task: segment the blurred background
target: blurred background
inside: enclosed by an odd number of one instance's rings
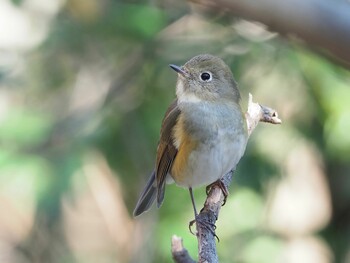
[[[22,263],[33,262],[47,263],[171,262],[170,241],[173,234],[181,236],[192,257],[196,258],[198,240],[188,232],[188,223],[193,217],[188,191],[172,185],[167,187],[165,201],[160,210],[155,208],[135,220],[132,211],[140,192],[153,168],[161,121],[166,108],[175,96],[176,74],[168,68],[169,63],[182,64],[196,54],[209,53],[222,57],[230,66],[242,92],[242,107],[246,110],[248,93],[252,93],[255,101],[276,109],[283,122],[282,126],[260,124],[251,136],[246,153],[239,165],[230,188],[230,195],[217,223],[217,233],[221,241],[218,245],[220,262],[318,262],[350,262],[350,72],[310,45],[306,45],[299,39],[282,37],[266,30],[266,26],[214,11],[184,1],[166,0],[115,1],[111,0],[0,0],[0,262]],[[204,202],[205,192],[203,187],[194,191],[198,207]],[[336,7],[341,1],[331,1]]]

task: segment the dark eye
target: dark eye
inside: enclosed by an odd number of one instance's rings
[[[202,72],[200,76],[201,80],[206,81],[210,81],[212,78],[211,74],[207,72]]]

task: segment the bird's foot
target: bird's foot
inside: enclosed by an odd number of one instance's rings
[[[212,187],[217,186],[222,190],[224,197],[223,203],[222,205],[223,207],[226,203],[227,198],[229,194],[229,192],[227,188],[221,180],[220,179],[211,184],[206,187],[206,194],[209,195],[209,193],[212,188]]]
[[[220,241],[220,240],[218,236],[217,236],[215,232],[216,228],[216,225],[213,223],[211,223],[202,218],[199,217],[201,216],[195,216],[197,217],[193,220],[189,222],[189,229],[190,233],[196,236],[198,235],[198,232],[194,233],[192,230],[192,227],[195,223],[196,225],[196,229],[201,228],[203,228],[210,232],[218,241],[219,243]]]

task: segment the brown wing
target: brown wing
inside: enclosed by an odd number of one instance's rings
[[[177,150],[173,143],[172,132],[177,120],[180,113],[180,109],[178,107],[177,100],[174,100],[168,109],[163,120],[161,130],[161,135],[157,151],[156,169],[156,173],[157,189],[158,189],[157,196],[157,204],[158,208],[162,203],[164,198],[165,189],[166,177],[171,168],[173,162],[177,154]]]

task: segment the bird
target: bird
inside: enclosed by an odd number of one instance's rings
[[[245,116],[240,105],[241,96],[237,84],[229,67],[221,58],[208,54],[201,54],[192,58],[182,66],[172,64],[168,65],[178,74],[176,86],[176,97],[167,109],[161,125],[160,134],[160,139],[158,144],[154,171],[151,174],[138,200],[133,213],[135,218],[149,209],[156,199],[158,209],[162,204],[164,200],[166,184],[174,183],[179,186],[189,190],[196,220],[198,215],[194,201],[193,188],[211,185],[217,183],[222,187],[220,180],[223,176],[235,168],[245,151],[248,138],[247,126]],[[227,189],[223,188],[223,193],[227,195]]]

